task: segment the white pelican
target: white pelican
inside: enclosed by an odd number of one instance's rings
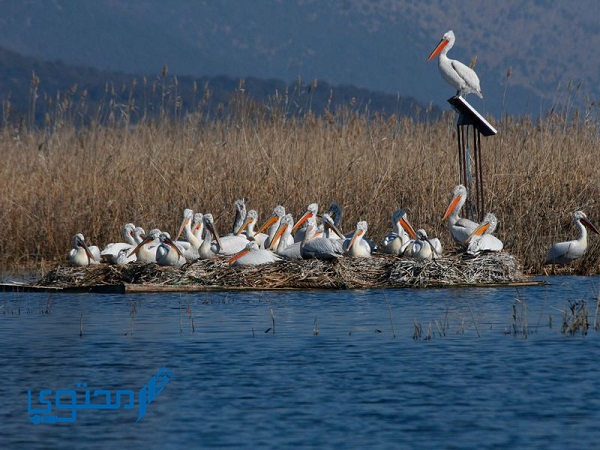
[[[269,248],[277,254],[288,260],[295,260],[302,259],[301,248],[301,242],[293,242],[293,239],[291,235],[291,231],[294,224],[293,218],[291,214],[286,214],[281,220],[280,226]]]
[[[160,243],[156,251],[156,264],[163,266],[181,266],[187,261],[180,249],[171,239],[168,233],[163,232],[159,236]]]
[[[199,248],[202,242],[202,240],[195,235],[192,230],[192,223],[194,216],[192,209],[184,209],[184,217],[177,236],[175,243],[176,244],[187,261],[193,261],[199,258]],[[183,233],[186,240],[184,241],[178,240],[182,233]]]
[[[237,235],[241,235],[245,230],[245,236],[249,239],[251,239],[258,243],[260,247],[264,247],[264,243],[268,236],[267,234],[263,233],[257,233],[254,229],[257,223],[258,219],[258,215],[257,211],[252,209],[253,210],[249,210],[246,216],[246,220],[239,230],[238,229]]]
[[[342,239],[331,239],[324,237],[313,237],[317,228],[316,221],[316,217],[313,215],[309,215],[305,220],[308,224],[300,247],[302,257],[305,259],[314,258],[327,260],[336,259],[344,255],[344,247]],[[328,225],[334,226],[332,221]],[[323,215],[324,218],[329,216]]]
[[[394,230],[393,232],[388,234],[383,240],[381,252],[394,255],[401,255],[403,254],[411,239],[417,239],[416,233],[407,219],[406,213],[404,209],[399,209],[394,211],[392,218],[392,226]]]
[[[130,252],[129,256],[133,255],[137,255],[137,261],[144,263],[156,263],[157,261],[156,257],[157,249],[160,244],[160,239],[161,231],[158,229],[152,229],[148,234],[144,235],[141,229],[143,238],[134,249]]]
[[[231,234],[236,235],[240,234],[239,231],[246,219],[247,214],[246,211],[245,199],[238,199],[234,201],[235,216]]]
[[[303,241],[304,236],[306,232],[306,228],[298,230],[309,218],[315,218],[315,229],[312,233],[316,233],[316,217],[318,213],[318,203],[312,203],[308,205],[308,206],[306,211],[296,223],[292,228],[292,232],[295,232],[294,239],[295,242],[299,242]]]
[[[587,248],[587,233],[586,228],[597,234],[600,234],[598,230],[589,220],[584,212],[580,211],[576,211],[573,216],[574,223],[579,229],[580,233],[578,239],[565,242],[556,243],[550,248],[546,257],[545,264],[567,264],[583,256],[583,255]]]
[[[203,241],[199,249],[199,259],[210,259],[216,256],[221,251],[222,247],[221,241],[214,227],[214,222],[212,214],[208,213],[203,215],[204,231]]]
[[[351,239],[345,240],[343,246],[345,248],[347,256],[356,257],[371,257],[371,247],[364,239],[365,236],[368,229],[368,225],[366,221],[359,221],[357,224],[356,229]]]
[[[269,248],[274,237],[280,225],[281,219],[285,214],[285,208],[281,205],[277,205],[274,209],[272,215],[259,229],[256,234],[259,234],[268,229],[268,236],[263,242],[264,248]]]
[[[484,217],[484,219],[481,224],[472,234],[468,241],[468,247],[466,251],[469,254],[475,256],[483,252],[498,252],[503,250],[503,243],[496,237],[492,235],[497,226],[497,217],[492,213],[487,213]]]
[[[457,96],[465,95],[473,92],[481,98],[483,98],[480,86],[480,82],[478,77],[474,70],[459,61],[450,59],[447,56],[448,51],[452,48],[455,42],[455,37],[453,31],[451,30],[444,34],[439,43],[427,59],[429,61],[439,54],[438,67],[444,80],[454,87],[457,91]]]
[[[201,213],[195,213],[193,219],[191,227],[192,232],[196,238],[202,241],[204,227],[203,214]]]
[[[429,239],[425,230],[421,229],[416,231],[417,239],[415,240],[411,240],[405,250],[404,255],[417,259],[430,259],[441,256],[442,248],[440,240],[436,238]]]
[[[68,258],[70,264],[77,266],[87,266],[91,264],[100,264],[100,253],[98,247],[94,246],[88,246],[85,241],[83,234],[79,233],[73,237],[73,243],[74,247],[69,251]]]
[[[448,218],[449,220],[449,230],[454,241],[460,244],[466,244],[467,240],[479,225],[479,224],[468,219],[459,217],[459,213],[467,199],[467,188],[463,185],[457,185],[453,191],[453,197],[442,219],[442,221]]]
[[[253,265],[259,265],[272,263],[283,260],[282,258],[274,253],[270,250],[260,248],[257,242],[253,241],[249,241],[245,249],[235,255],[228,260],[228,263],[234,266]]]
[[[109,243],[100,253],[101,257],[103,257],[105,261],[111,264],[125,264],[138,260],[135,254],[128,256],[131,250],[136,247],[137,243],[134,237],[135,225],[131,223],[126,223],[122,230],[122,234],[126,242]],[[125,250],[125,256],[121,255],[118,263],[117,260],[122,249]]]

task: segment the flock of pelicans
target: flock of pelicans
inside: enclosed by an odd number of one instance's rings
[[[367,237],[368,226],[366,221],[359,221],[353,233],[344,235],[340,229],[342,210],[338,204],[332,204],[327,213],[318,214],[318,205],[314,203],[309,205],[305,213],[296,222],[280,204],[275,207],[271,216],[257,231],[258,215],[255,210],[246,211],[245,200],[235,200],[235,218],[231,233],[225,236],[219,236],[211,214],[194,213],[189,209],[184,210],[182,224],[174,241],[168,233],[155,229],[146,234],[142,228],[128,222],[123,228],[124,242],[108,244],[102,251],[96,246],[88,245],[82,234],[75,234],[73,241],[73,248],[68,255],[69,263],[77,266],[104,263],[122,265],[136,261],[167,266],[178,266],[200,259],[208,259],[221,256],[227,257],[231,265],[260,265],[279,261],[316,258],[332,260],[342,257],[368,258],[375,252],[418,259],[434,259],[442,255],[442,245],[438,238],[429,238],[424,229],[414,230],[402,208],[394,211],[391,222],[393,230],[378,245]],[[454,188],[451,201],[442,219],[448,221],[448,228],[453,240],[463,248],[466,254],[476,256],[483,252],[497,252],[503,250],[503,243],[492,234],[497,226],[496,217],[489,212],[480,224],[458,216],[467,199],[467,189],[461,184]],[[586,227],[596,233],[600,234],[583,212],[577,211],[574,215],[575,224],[581,229],[578,240],[554,244],[548,253],[546,263],[565,264],[582,256],[587,246]]]

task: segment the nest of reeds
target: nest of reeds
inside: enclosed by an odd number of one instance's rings
[[[223,259],[199,260],[180,267],[162,267],[155,264],[132,263],[124,266],[94,265],[87,267],[67,267],[61,266],[50,272],[37,282],[35,286],[72,287],[90,287],[108,285],[139,284],[170,286],[190,286],[212,288],[285,289],[305,289],[309,288],[330,289],[378,288],[395,287],[429,287],[496,284],[523,282],[525,278],[515,257],[505,252],[484,254],[469,260],[460,254],[431,260],[418,260],[381,255],[375,255],[371,258],[343,258],[333,261],[310,260],[286,261],[258,266],[231,266]]]

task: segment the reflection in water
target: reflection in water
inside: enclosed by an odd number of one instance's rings
[[[590,326],[594,321],[599,278],[556,277],[546,286],[528,288],[271,292],[220,292],[185,294],[113,295],[3,294],[0,303],[3,372],[0,444],[4,447],[48,448],[76,441],[78,447],[101,448],[125,441],[150,447],[174,445],[249,447],[420,447],[569,446],[585,433],[586,441],[594,442],[600,417],[597,361],[600,356],[599,333],[590,327],[587,335],[564,336],[561,327],[570,301],[586,301]],[[32,425],[27,412],[27,391],[74,389],[77,383],[85,383],[92,389],[137,391],[163,366],[174,375],[137,424],[138,409],[78,411],[75,423]]]

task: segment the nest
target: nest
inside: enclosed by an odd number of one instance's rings
[[[310,288],[327,289],[383,288],[392,287],[427,287],[505,284],[526,281],[515,257],[504,252],[484,254],[467,260],[462,254],[429,260],[417,260],[376,254],[371,258],[341,258],[335,261],[308,260],[286,261],[258,266],[242,266],[232,267],[223,259],[199,260],[180,267],[162,267],[155,264],[134,263],[123,266],[105,265],[94,265],[87,267],[58,267],[38,281],[35,286],[50,286],[62,288],[80,288],[113,285],[139,285],[204,288],[239,289],[306,289]]]

